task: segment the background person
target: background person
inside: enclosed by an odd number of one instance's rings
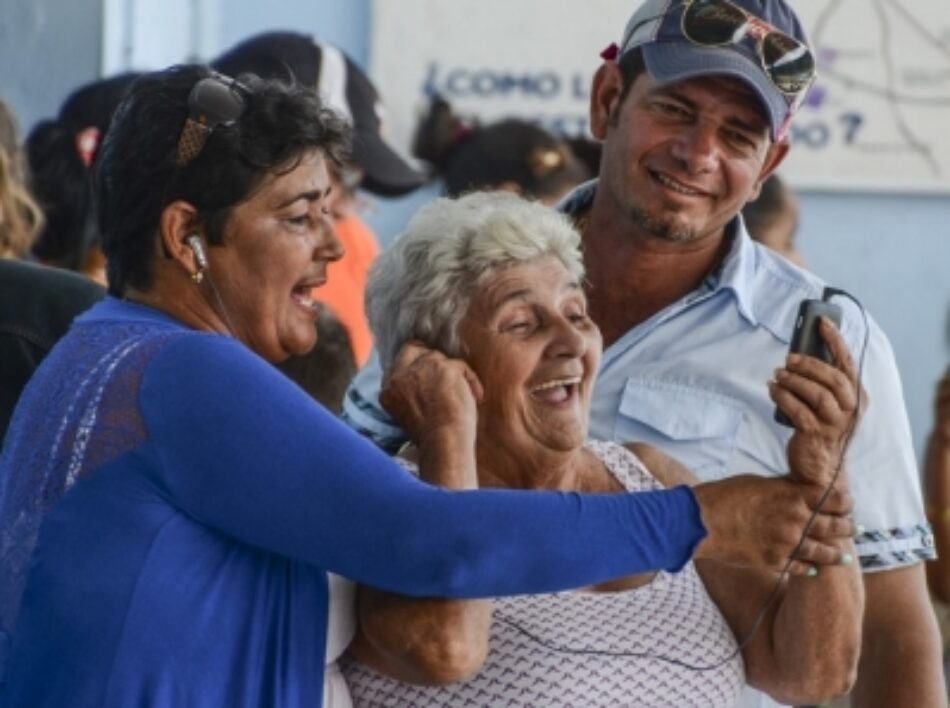
[[[805,267],[804,259],[797,247],[795,239],[799,222],[799,211],[798,200],[792,191],[777,174],[773,173],[763,183],[757,197],[742,208],[742,215],[747,229],[752,239],[779,253],[798,266]]]
[[[950,607],[950,367],[937,383],[934,399],[934,418],[933,427],[928,437],[924,461],[923,480],[928,519],[933,526],[937,557],[926,564],[927,583],[935,601],[935,610],[940,624],[943,643],[945,681],[950,674]]]
[[[75,317],[103,298],[105,291],[101,286],[77,274],[16,259],[2,258],[0,262],[0,451],[12,415],[21,393],[34,372],[56,343],[67,331]]]
[[[105,286],[105,266],[93,193],[94,165],[102,140],[110,125],[112,114],[130,85],[139,74],[130,72],[91,82],[78,88],[65,99],[56,117],[39,122],[28,135],[26,147],[31,175],[31,187],[46,217],[45,224],[32,247],[32,253],[41,263],[81,273]]]
[[[357,370],[355,359],[347,330],[331,311],[321,307],[315,322],[318,335],[316,344],[308,353],[292,356],[277,364],[278,369],[307,392],[315,400],[334,413],[339,413],[346,390]]]
[[[150,705],[293,706],[347,703],[346,689],[332,667],[352,635],[351,591],[333,572],[389,590],[416,595],[475,596],[550,590],[656,568],[676,569],[697,554],[769,566],[789,556],[804,525],[802,505],[776,504],[783,516],[770,515],[737,534],[728,510],[764,482],[746,479],[644,495],[605,497],[496,491],[448,493],[399,474],[395,463],[350,432],[271,365],[292,353],[303,354],[316,342],[315,308],[310,292],[326,278],[326,266],[342,254],[328,217],[329,161],[340,163],[348,143],[345,125],[307,89],[249,78],[245,84],[191,65],[143,76],[129,89],[100,150],[96,189],[111,296],[82,316],[35,373],[16,408],[0,461],[0,662],[4,668],[0,705]],[[396,387],[389,402],[418,439],[422,468],[471,464],[477,382],[465,367],[408,351],[404,363],[421,387]],[[809,562],[841,559],[836,547],[818,543]]]
[[[594,175],[574,155],[567,141],[526,120],[509,118],[482,125],[468,123],[456,115],[448,101],[434,96],[426,114],[416,127],[412,154],[431,165],[432,176],[441,178],[447,196],[457,196],[473,190],[504,190],[550,204],[556,203],[566,192]]]
[[[755,469],[773,477],[788,472],[787,445],[791,431],[773,421],[774,406],[764,385],[785,359],[800,301],[822,297],[826,283],[752,242],[737,215],[789,152],[787,129],[813,78],[815,62],[799,19],[783,0],[646,0],[632,14],[618,46],[608,48],[592,83],[590,111],[592,135],[604,144],[599,182],[581,186],[560,205],[582,231],[590,315],[604,335],[605,350],[592,405],[591,434],[604,439],[642,441],[655,445],[704,479],[718,479],[741,470]],[[865,327],[858,309],[846,304],[842,332],[856,361],[864,356],[863,381],[870,401],[844,460],[853,484],[856,521],[867,530],[856,541],[864,573],[866,601],[859,672],[852,699],[855,706],[945,705],[939,637],[926,587],[923,561],[934,557],[932,534],[925,517],[902,391],[890,343],[871,317],[865,353]],[[344,402],[344,415],[352,427],[390,449],[398,449],[401,434],[380,415],[373,390],[377,372],[359,373]],[[769,705],[768,698],[750,693],[744,705]]]
[[[630,576],[579,591],[499,600],[418,600],[363,587],[359,594],[360,633],[350,650],[362,663],[347,661],[342,668],[357,705],[500,705],[516,697],[523,705],[734,705],[746,681],[794,703],[824,700],[847,691],[854,676],[860,644],[862,589],[857,563],[790,580],[741,655],[737,643],[753,630],[757,612],[777,581],[775,575],[699,562],[673,575]],[[579,236],[562,214],[504,193],[472,193],[456,201],[440,200],[424,207],[374,267],[367,294],[367,307],[384,367],[390,367],[404,342],[418,338],[449,356],[458,356],[472,368],[482,385],[475,444],[477,469],[423,477],[427,482],[450,488],[489,487],[636,493],[690,480],[690,473],[656,449],[586,439],[591,394],[601,352],[600,334],[586,314]],[[838,371],[819,362],[780,374],[774,396],[798,420],[790,462],[798,477],[829,485],[857,402],[854,366],[841,339],[832,333],[829,339],[842,364]],[[828,409],[790,404],[809,385],[835,401]],[[811,612],[813,602],[820,602],[827,613],[820,617]],[[854,554],[853,542],[843,537],[841,548]],[[734,509],[738,524],[746,511]]]
[[[43,222],[42,213],[28,190],[25,169],[16,120],[13,113],[4,101],[0,100],[0,258],[20,258],[26,256]]]
[[[83,279],[26,262],[30,247],[43,222],[43,216],[27,188],[25,171],[15,118],[4,102],[0,99],[0,449],[11,416],[20,394],[33,372],[55,343],[66,331],[75,316],[103,297],[105,290]]]

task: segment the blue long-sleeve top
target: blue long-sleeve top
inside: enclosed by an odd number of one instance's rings
[[[0,628],[8,637],[15,619],[0,704],[12,706],[317,706],[321,701],[327,621],[327,570],[398,594],[470,597],[548,591],[589,584],[629,573],[682,567],[705,533],[693,493],[686,488],[639,494],[587,495],[555,492],[447,491],[418,481],[332,416],[281,374],[234,339],[192,330],[156,310],[109,298],[82,317],[39,369],[16,410],[0,466]],[[28,578],[23,558],[33,548]]]

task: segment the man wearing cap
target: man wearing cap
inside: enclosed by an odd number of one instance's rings
[[[376,237],[358,214],[354,197],[355,189],[360,188],[383,197],[401,196],[419,188],[426,180],[426,176],[408,164],[382,136],[383,109],[378,92],[364,72],[337,47],[319,41],[308,35],[285,31],[273,31],[255,35],[237,44],[211,63],[216,69],[232,76],[247,72],[266,78],[296,81],[317,91],[327,106],[345,116],[353,128],[352,163],[342,170],[331,169],[334,199],[331,208],[335,230],[345,250],[344,257],[329,266],[329,282],[314,293],[315,297],[329,306],[347,329],[358,365],[365,363],[372,347],[372,339],[363,308],[363,298],[368,270],[379,250]]]
[[[787,470],[785,447],[791,431],[775,422],[767,384],[784,359],[800,301],[821,296],[825,283],[752,243],[738,214],[789,152],[787,128],[814,76],[814,62],[798,18],[783,0],[706,0],[690,2],[647,0],[629,20],[621,46],[595,73],[591,101],[591,130],[604,146],[600,183],[578,190],[563,205],[583,227],[591,315],[603,331],[605,348],[592,409],[591,435],[620,440],[640,440],[660,446],[706,480],[749,469],[780,475]],[[931,706],[944,704],[939,638],[925,587],[923,561],[934,557],[932,536],[925,517],[900,382],[889,342],[873,320],[867,335],[859,310],[841,301],[845,311],[842,331],[857,361],[863,357],[863,383],[870,400],[845,459],[856,503],[855,518],[866,530],[855,540],[865,572],[866,603],[863,648],[852,705]]]
[[[815,63],[798,19],[783,0],[646,0],[630,18],[620,46],[608,49],[593,80],[590,113],[592,132],[604,145],[600,179],[576,189],[561,205],[583,231],[590,314],[603,332],[605,348],[592,404],[591,436],[616,441],[638,440],[658,446],[706,480],[749,471],[775,475],[788,474],[786,447],[792,431],[774,421],[768,383],[784,361],[800,301],[821,297],[825,283],[751,241],[739,213],[788,153],[787,128],[815,75]],[[845,457],[857,521],[865,529],[855,541],[865,573],[866,602],[862,654],[851,702],[855,706],[945,706],[938,633],[926,590],[922,561],[934,557],[931,531],[925,518],[900,382],[890,344],[870,318],[865,348],[865,326],[859,309],[844,302],[842,331],[856,360],[863,361],[863,384],[870,401]],[[361,373],[343,404],[351,425],[392,449],[400,435],[377,410],[372,384],[376,373]],[[773,705],[770,699],[749,689],[742,706]]]

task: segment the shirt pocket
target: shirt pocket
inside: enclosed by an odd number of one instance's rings
[[[629,378],[626,383],[620,403],[613,439],[619,442],[644,442],[656,446],[690,469],[695,475],[704,480],[725,477],[727,463],[732,456],[743,415],[743,408],[738,400],[723,394],[663,380]]]

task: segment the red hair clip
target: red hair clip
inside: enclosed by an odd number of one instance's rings
[[[87,168],[93,164],[101,141],[101,131],[96,126],[90,126],[78,132],[75,137],[75,146],[80,159]]]
[[[606,61],[614,61],[618,58],[619,54],[619,48],[616,43],[612,43],[604,49],[600,54],[600,57]]]

